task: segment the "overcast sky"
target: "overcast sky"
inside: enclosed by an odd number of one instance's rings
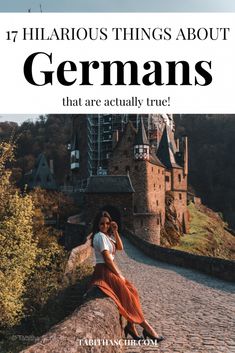
[[[235,11],[235,0],[0,0],[0,12],[27,12],[30,8],[32,12],[36,12],[40,11],[40,3],[42,6],[42,10],[45,12],[117,12],[182,12],[231,12]]]
[[[28,120],[32,120],[34,121],[40,116],[36,114],[25,114],[11,115],[13,114],[1,115],[0,113],[0,123],[3,122],[7,121],[12,122],[18,122],[16,123],[20,124],[24,121]]]

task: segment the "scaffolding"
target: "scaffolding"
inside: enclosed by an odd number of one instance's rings
[[[113,149],[113,137],[116,130],[120,133],[124,132],[125,125],[130,121],[133,123],[134,127],[138,129],[138,125],[141,117],[143,117],[144,122],[150,143],[158,145],[165,125],[166,123],[173,131],[174,127],[174,123],[172,115],[153,114],[149,115],[124,114],[103,114],[97,115],[88,115],[87,120],[88,146],[88,175],[106,175],[108,167],[108,160]]]
[[[88,115],[87,123],[88,139],[88,175],[96,175],[98,174],[103,175],[107,174],[108,160],[113,147],[113,135],[116,130],[123,132],[124,127],[128,120],[127,115],[106,115]]]

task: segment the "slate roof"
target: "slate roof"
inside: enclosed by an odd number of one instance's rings
[[[30,189],[34,188],[38,186],[43,188],[45,189],[49,189],[53,190],[57,189],[57,186],[54,177],[51,172],[45,156],[42,152],[38,157],[36,161],[34,169],[29,172],[25,174],[24,178],[26,185],[27,183]]]
[[[79,140],[78,133],[79,132],[75,131],[72,139],[71,150],[72,151],[79,150]]]
[[[176,163],[175,156],[175,151],[176,149],[174,141],[173,142],[171,138],[168,129],[168,128],[165,124],[165,126],[160,143],[157,152],[157,157],[165,166],[165,167],[169,169],[173,167],[178,168],[182,168]]]
[[[155,154],[154,156],[151,152],[150,155],[149,162],[158,166],[166,168],[165,167],[165,165],[163,165],[163,164]]]
[[[137,133],[136,135],[134,144],[137,145],[149,145],[149,143],[146,133],[143,121],[143,120],[142,116],[141,118]]]
[[[117,176],[107,175],[105,176],[92,176],[88,179],[88,183],[87,187],[85,191],[87,193],[133,193],[134,191],[130,178],[128,175],[119,175]]]

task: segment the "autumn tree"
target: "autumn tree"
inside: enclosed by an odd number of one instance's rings
[[[12,326],[20,321],[23,315],[24,303],[23,297],[26,291],[25,284],[34,270],[37,253],[37,241],[33,237],[33,204],[31,196],[27,195],[23,195],[15,188],[11,185],[10,180],[11,172],[6,168],[6,164],[13,159],[13,146],[8,143],[0,143],[0,255],[0,281],[1,285],[0,290],[0,326]]]
[[[0,257],[0,326],[7,328],[19,323],[22,318],[26,315],[34,315],[57,291],[63,287],[63,278],[64,268],[67,261],[67,254],[63,248],[58,244],[59,233],[56,229],[46,227],[44,214],[46,205],[46,194],[42,197],[38,190],[33,194],[22,193],[12,184],[10,179],[11,171],[6,167],[13,160],[14,154],[14,146],[8,143],[0,143]]]

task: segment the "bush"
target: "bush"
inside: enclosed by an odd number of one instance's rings
[[[43,212],[44,203],[38,203],[33,195],[22,194],[10,181],[11,173],[7,166],[14,159],[14,146],[9,143],[0,143],[0,251],[1,255],[0,270],[0,326],[4,328],[9,328],[20,323],[22,318],[34,314],[43,307],[50,297],[63,287],[63,278],[64,268],[67,261],[67,254],[63,248],[57,244],[61,232],[45,226]]]
[[[6,163],[13,159],[13,152],[14,146],[6,143],[1,143],[0,146],[0,251],[1,255],[0,270],[0,280],[1,284],[0,293],[0,326],[12,326],[19,322],[23,316],[24,304],[23,296],[26,290],[25,283],[34,270],[35,261],[37,254],[37,244],[33,236],[33,207],[32,198],[28,195],[21,195],[18,190],[13,187],[10,182],[10,172],[6,167]]]

